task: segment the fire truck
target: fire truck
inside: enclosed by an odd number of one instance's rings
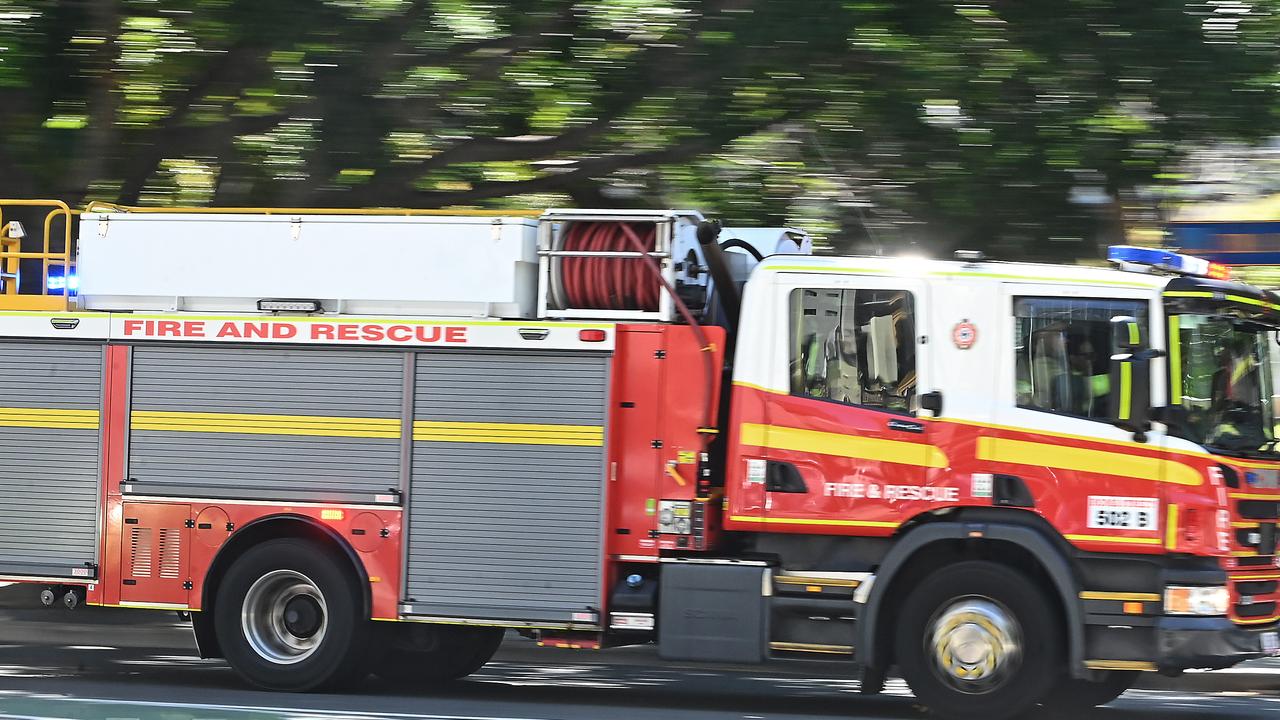
[[[224,658],[249,684],[287,692],[347,686],[371,674],[421,685],[464,677],[486,664],[509,629],[549,646],[593,650],[652,643],[663,660],[744,663],[818,658],[842,663],[869,694],[901,675],[921,701],[948,718],[1007,718],[1038,704],[1081,708],[1111,701],[1143,673],[1219,667],[1278,653],[1280,462],[1268,361],[1280,319],[1280,296],[1231,280],[1222,268],[1191,256],[1137,247],[1111,248],[1113,268],[994,262],[968,251],[952,259],[816,256],[806,233],[786,228],[722,228],[693,211],[580,210],[498,214],[389,210],[134,208],[95,204],[79,211],[54,201],[4,201],[0,307],[0,580],[42,584],[45,602],[189,612],[201,656]]]

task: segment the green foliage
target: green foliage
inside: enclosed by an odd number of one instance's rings
[[[1118,202],[1085,204],[1080,197],[1115,198],[1140,186],[1169,182],[1187,149],[1229,139],[1252,141],[1276,133],[1280,118],[1280,0],[1025,0],[1017,3],[833,0],[0,0],[0,181],[4,194],[156,204],[367,206],[541,205],[696,206],[735,223],[788,223],[812,229],[837,248],[892,252],[905,248],[980,247],[1009,258],[1088,256],[1120,217]]]

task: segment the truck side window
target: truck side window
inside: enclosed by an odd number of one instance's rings
[[[796,289],[791,296],[791,335],[790,368],[791,394],[898,411],[910,411],[916,386],[913,303],[910,292],[891,290]]]
[[[1102,418],[1107,414],[1108,370],[1113,349],[1110,322],[1114,316],[1133,316],[1145,325],[1147,321],[1147,305],[1140,301],[1097,299],[1025,297],[1014,299],[1016,403],[1018,407],[1088,418]]]

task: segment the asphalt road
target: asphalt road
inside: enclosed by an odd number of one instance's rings
[[[892,681],[885,697],[858,696],[855,683],[830,665],[808,664],[760,668],[674,666],[657,663],[648,648],[598,652],[541,649],[513,635],[492,663],[471,678],[435,690],[408,692],[371,681],[361,693],[297,695],[265,693],[246,689],[222,662],[195,659],[188,626],[169,613],[87,609],[77,611],[20,609],[0,608],[0,718],[55,718],[181,720],[371,719],[432,720],[451,718],[483,720],[729,720],[838,718],[842,720],[926,718],[900,682]],[[1280,717],[1280,694],[1131,691],[1111,706],[1082,717],[1109,720],[1185,720]]]

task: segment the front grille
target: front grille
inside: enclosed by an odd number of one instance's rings
[[[1271,617],[1275,615],[1277,604],[1275,601],[1270,601],[1245,605],[1239,603],[1235,607],[1235,613],[1238,618],[1256,618]]]
[[[1280,620],[1280,613],[1277,609],[1280,602],[1280,577],[1276,564],[1277,540],[1277,521],[1280,517],[1280,500],[1250,493],[1232,497],[1235,502],[1233,523],[1237,526],[1231,534],[1234,570],[1230,574],[1231,617],[1235,622],[1251,626],[1261,626]]]
[[[1240,596],[1248,596],[1269,595],[1275,593],[1277,589],[1277,581],[1237,581],[1235,584],[1235,589]]]

